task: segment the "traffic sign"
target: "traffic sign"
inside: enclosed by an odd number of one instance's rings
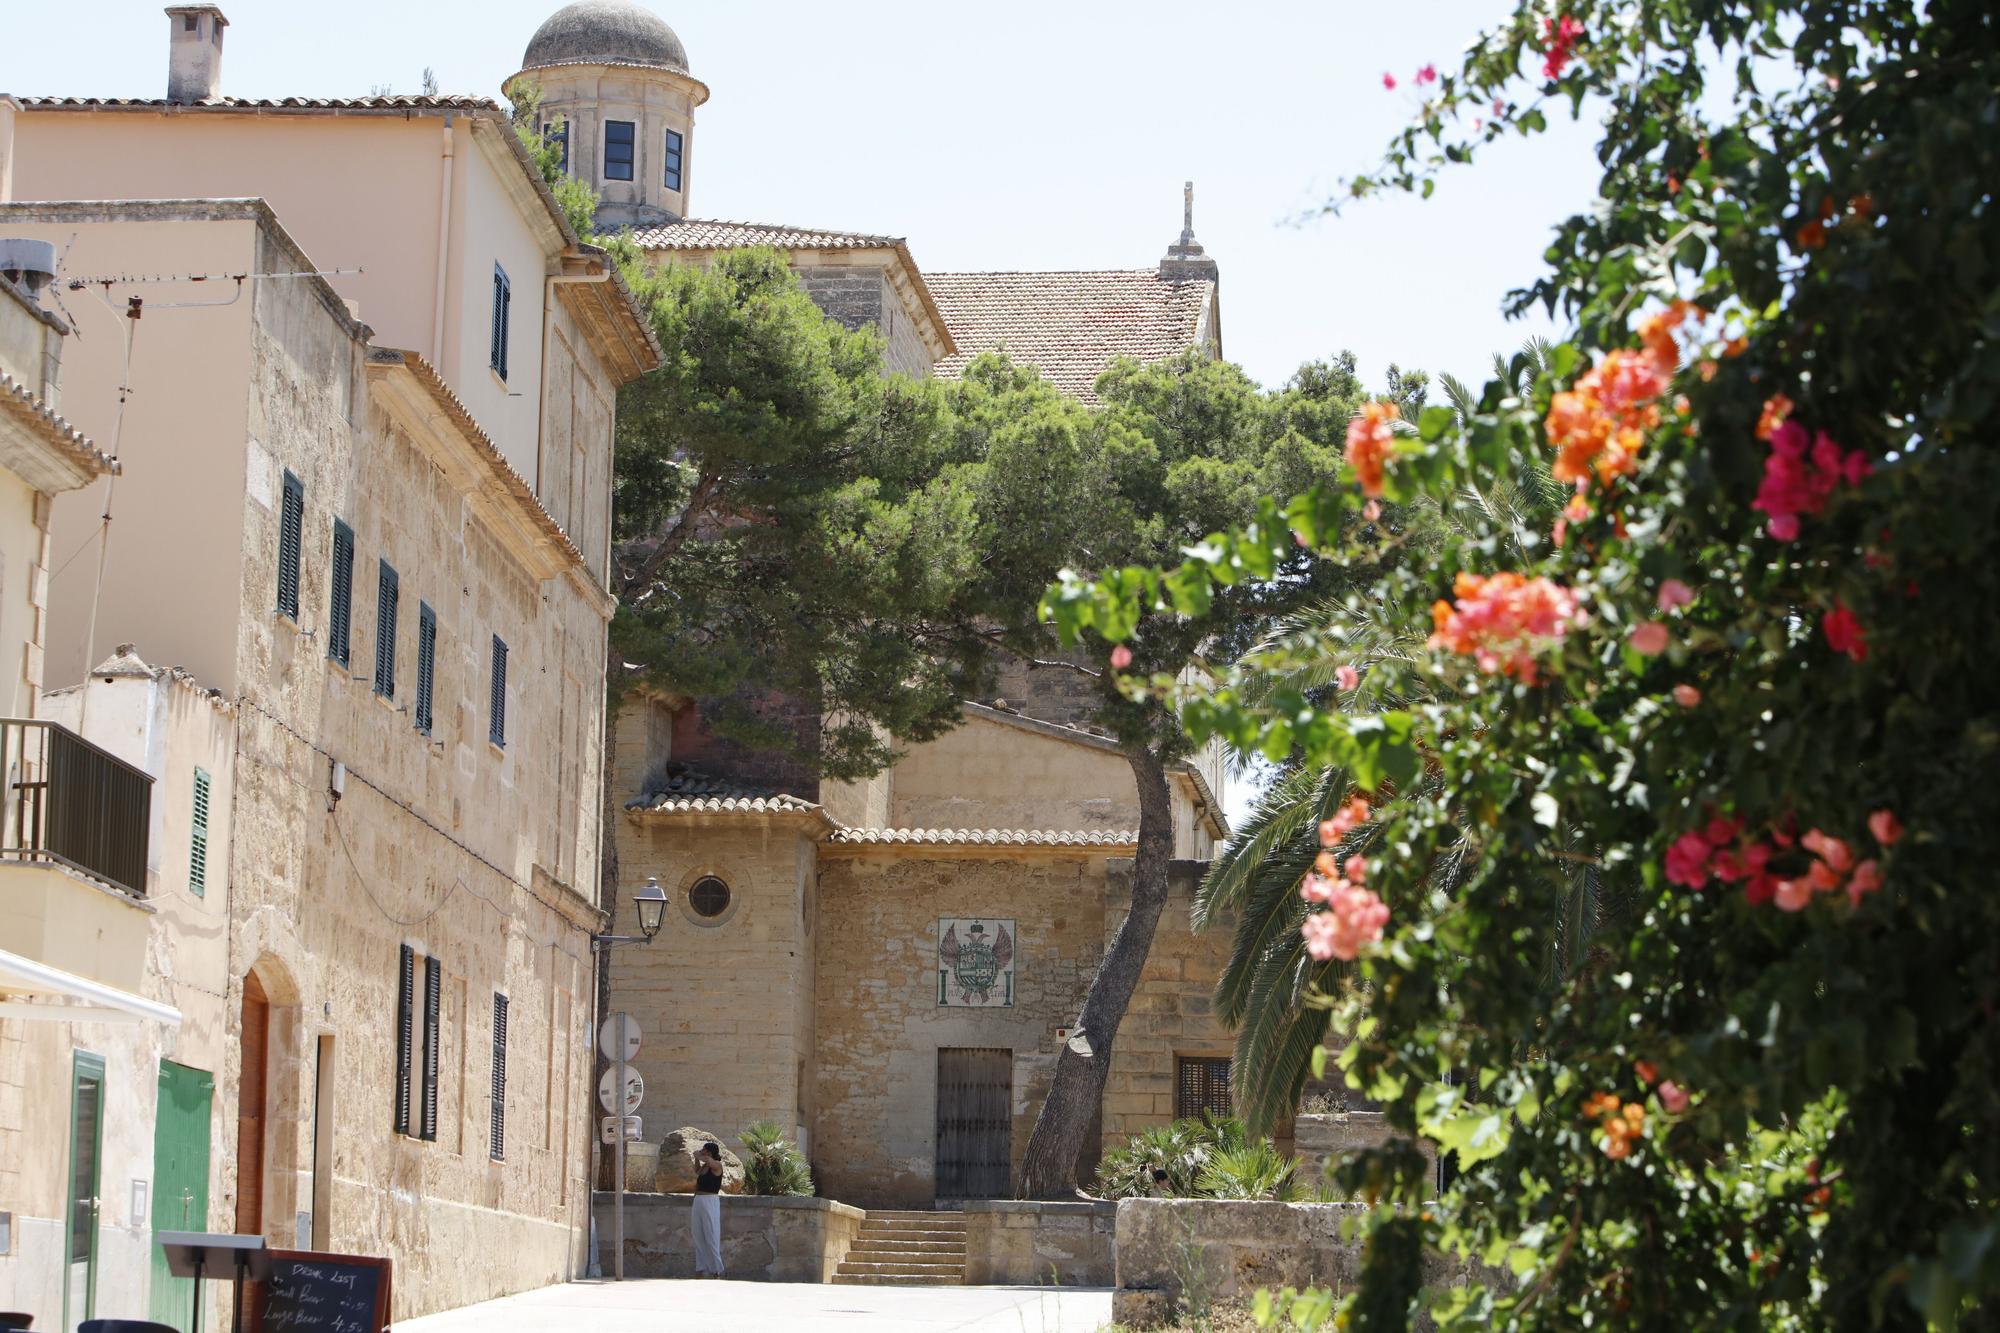
[[[642,1116],[634,1115],[625,1116],[606,1116],[601,1119],[600,1133],[601,1141],[608,1145],[616,1142],[617,1129],[622,1123],[625,1139],[630,1142],[643,1142]]]
[[[606,1017],[599,1030],[599,1049],[605,1059],[614,1062],[621,1058],[619,1046],[623,1046],[623,1059],[629,1062],[639,1054],[642,1033],[638,1024],[628,1013],[621,1011]]]
[[[638,1070],[628,1068],[625,1072],[623,1105],[619,1105],[614,1091],[617,1085],[615,1069],[606,1070],[600,1081],[598,1092],[600,1102],[606,1111],[615,1114],[631,1114],[637,1111],[643,1101],[644,1082]]]

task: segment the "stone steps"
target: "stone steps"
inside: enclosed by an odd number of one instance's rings
[[[966,1225],[962,1214],[903,1210],[869,1211],[852,1246],[833,1277],[834,1283],[907,1286],[963,1284],[966,1264]]]

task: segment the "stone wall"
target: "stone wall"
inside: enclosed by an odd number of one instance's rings
[[[1007,1285],[1110,1286],[1114,1279],[1114,1239],[1117,1205],[1114,1201],[1034,1202],[998,1200],[968,1202],[964,1207],[967,1235],[967,1285]]]
[[[1256,1201],[1126,1199],[1119,1203],[1116,1220],[1116,1285],[1112,1317],[1120,1323],[1141,1327],[1162,1321],[1191,1301],[1219,1302],[1246,1299],[1259,1288],[1352,1287],[1361,1272],[1363,1242],[1342,1238],[1342,1224],[1359,1216],[1366,1206],[1342,1204],[1292,1204]],[[1471,1269],[1431,1253],[1423,1266],[1425,1285],[1446,1286],[1467,1281]],[[1420,1330],[1435,1327],[1426,1316],[1412,1325]],[[1500,1275],[1483,1271],[1484,1279],[1499,1282]]]
[[[830,1280],[858,1234],[865,1215],[860,1209],[819,1197],[770,1197],[725,1196],[720,1204],[724,1274],[728,1279],[822,1283]],[[694,1276],[690,1194],[628,1194],[625,1199],[625,1276],[629,1278],[689,1278]],[[593,1196],[603,1272],[609,1277],[613,1202],[608,1192]]]
[[[1398,1137],[1386,1122],[1382,1112],[1352,1111],[1339,1114],[1300,1114],[1294,1121],[1293,1152],[1300,1162],[1298,1178],[1308,1185],[1324,1182],[1329,1166],[1337,1166],[1358,1151],[1383,1145]],[[1430,1163],[1435,1178],[1437,1147],[1433,1140],[1418,1138],[1418,1146]]]

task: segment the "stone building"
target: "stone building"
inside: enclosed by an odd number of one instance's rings
[[[658,363],[646,323],[601,253],[577,240],[497,105],[473,97],[246,103],[218,93],[223,15],[198,5],[172,9],[168,101],[21,100],[1,149],[14,201],[0,201],[0,235],[59,243],[64,279],[50,292],[92,335],[65,348],[65,412],[96,438],[115,441],[120,477],[57,498],[48,525],[56,551],[88,553],[47,575],[48,704],[111,752],[157,756],[152,851],[166,870],[127,896],[148,919],[141,988],[180,1011],[178,1034],[107,1061],[103,1094],[129,1147],[103,1150],[102,1214],[70,1215],[68,1246],[98,1247],[96,1274],[69,1272],[70,1314],[174,1316],[144,1261],[154,1226],[258,1232],[274,1245],[391,1256],[398,1319],[578,1275],[588,1257],[589,1076],[598,880],[612,412],[617,386]],[[0,1253],[0,1293],[43,1291],[46,1254]],[[206,1180],[162,1212],[168,1139]],[[59,1172],[86,1166],[65,1137],[34,1121],[24,1131]],[[169,1065],[186,1072],[199,1096],[168,1098]],[[0,1007],[0,1089],[16,1032]],[[185,886],[198,835],[207,874]],[[119,721],[159,717],[158,739]],[[29,1304],[54,1326],[60,1306]]]
[[[1133,780],[1118,747],[1086,726],[1087,709],[1061,672],[1006,672],[995,700],[967,701],[964,725],[868,783],[833,784],[718,740],[686,702],[634,693],[620,703],[610,771],[620,876],[630,884],[655,876],[676,905],[659,940],[615,959],[611,1002],[640,1018],[648,1135],[692,1124],[731,1138],[757,1120],[775,1120],[805,1143],[823,1192],[845,1202],[890,1207],[1007,1194],[1063,1041],[1127,904],[1138,814]],[[531,39],[508,93],[537,89],[543,125],[566,143],[568,168],[600,192],[600,224],[623,229],[658,263],[706,263],[725,250],[761,245],[783,250],[820,308],[849,327],[877,327],[891,372],[955,378],[979,352],[1004,351],[1086,404],[1111,360],[1221,354],[1217,268],[1193,239],[1191,218],[1158,265],[1130,271],[925,274],[900,236],[694,217],[690,205],[696,110],[708,97],[677,35],[650,10],[618,0],[589,0],[558,10]],[[1223,833],[1220,752],[1210,750],[1174,772],[1176,895],[1116,1047],[1094,1145],[1226,1100],[1229,1041],[1207,1008],[1227,936],[1192,934],[1187,913],[1199,867]]]

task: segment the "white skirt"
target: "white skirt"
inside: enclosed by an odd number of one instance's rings
[[[721,1248],[720,1199],[718,1194],[694,1194],[693,1199],[691,1225],[695,1258],[695,1271],[698,1276],[711,1275],[721,1276],[724,1270]]]

